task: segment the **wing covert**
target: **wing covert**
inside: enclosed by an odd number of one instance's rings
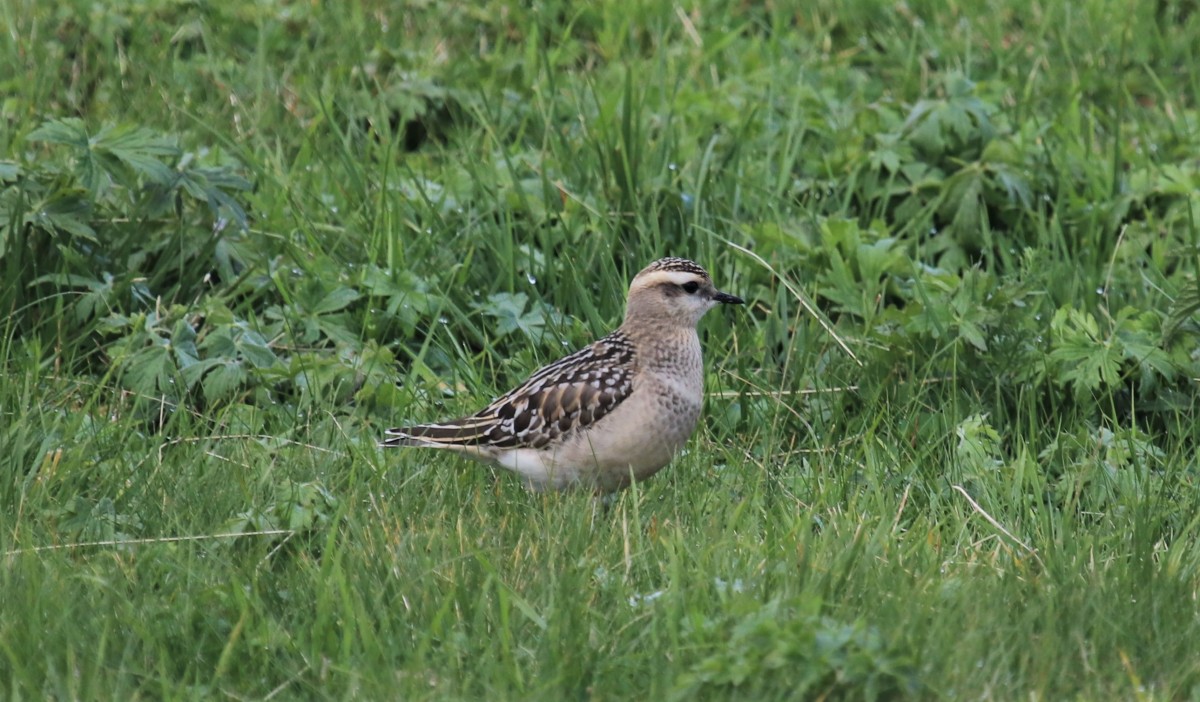
[[[513,391],[499,398],[468,420],[492,419],[493,423],[477,443],[501,448],[541,448],[564,435],[590,426],[617,407],[631,393],[636,364],[636,358],[632,344],[619,330],[562,359],[541,369]]]

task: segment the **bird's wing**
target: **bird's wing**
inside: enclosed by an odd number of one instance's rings
[[[631,394],[637,361],[633,345],[626,335],[618,330],[584,348],[542,368],[514,390],[495,400],[478,413],[460,419],[388,430],[383,446],[418,445],[456,447],[473,446],[503,449],[540,448],[565,435],[592,425],[610,412]]]

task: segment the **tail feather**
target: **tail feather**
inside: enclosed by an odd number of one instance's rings
[[[407,446],[430,447],[458,447],[475,446],[487,441],[487,432],[494,424],[490,421],[486,421],[480,418],[470,417],[448,423],[426,424],[389,429],[384,433],[389,437],[379,442],[382,447],[402,447]]]

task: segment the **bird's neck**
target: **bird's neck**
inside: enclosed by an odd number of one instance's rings
[[[664,324],[657,325],[622,325],[622,330],[635,344],[639,351],[639,364],[646,369],[689,373],[698,372],[701,364],[701,349],[696,329],[691,326]]]

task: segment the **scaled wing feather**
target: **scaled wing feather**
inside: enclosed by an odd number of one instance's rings
[[[632,343],[619,330],[541,369],[514,390],[494,401],[478,413],[461,419],[389,430],[384,446],[399,446],[413,444],[456,446],[485,446],[499,448],[541,448],[565,435],[592,425],[617,407],[631,393],[636,362]]]

